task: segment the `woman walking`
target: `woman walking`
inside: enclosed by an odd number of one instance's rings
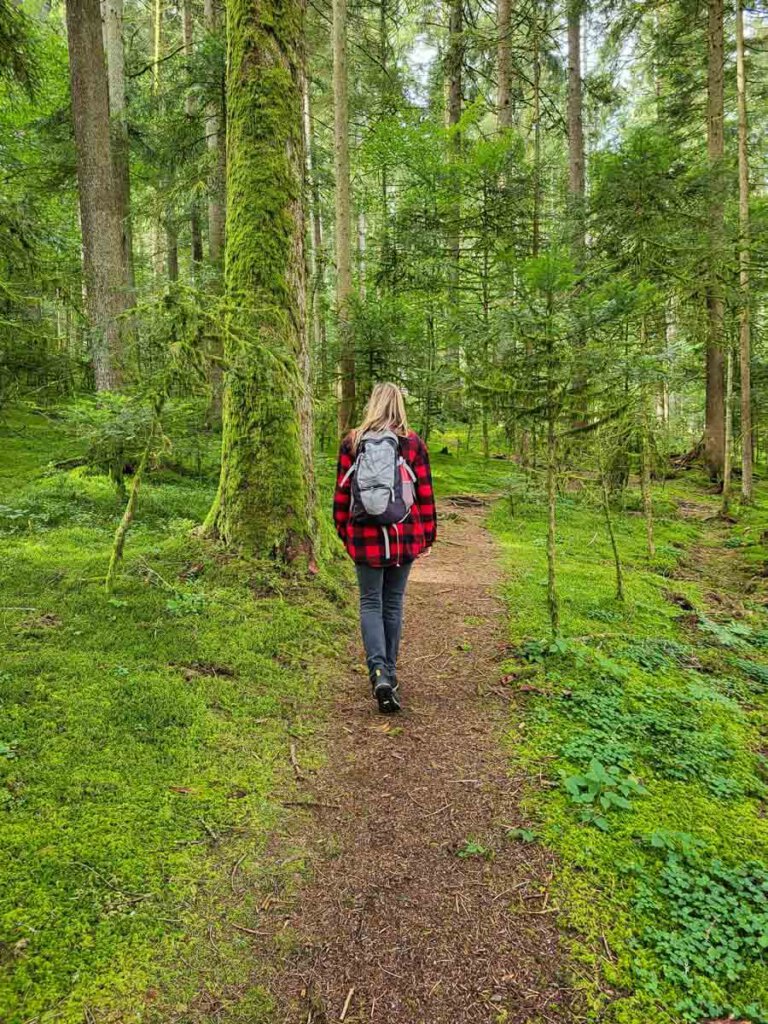
[[[360,620],[370,679],[381,712],[390,713],[400,709],[396,666],[402,627],[404,593],[413,560],[423,553],[428,553],[436,537],[436,514],[428,454],[425,444],[415,432],[409,431],[403,397],[398,387],[388,382],[375,385],[360,425],[343,440],[339,454],[334,505],[335,527],[356,567],[360,596]]]

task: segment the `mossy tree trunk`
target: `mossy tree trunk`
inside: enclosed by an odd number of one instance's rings
[[[222,462],[219,490],[205,525],[207,532],[251,555],[271,555],[289,562],[302,555],[311,556],[313,529],[311,452],[306,442],[307,421],[304,379],[306,355],[306,283],[303,195],[305,161],[302,125],[305,6],[301,0],[227,0],[228,97],[227,225],[225,285],[230,312],[225,338],[226,383],[224,396]]]

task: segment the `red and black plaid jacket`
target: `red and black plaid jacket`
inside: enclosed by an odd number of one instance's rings
[[[354,461],[351,436],[344,439],[339,454],[333,512],[336,530],[353,562],[379,567],[412,561],[424,550],[432,545],[436,536],[436,511],[427,446],[415,432],[400,440],[400,452],[415,474],[415,500],[408,517],[404,522],[387,527],[389,540],[389,559],[381,526],[352,523],[350,516],[351,492],[351,478],[343,479]]]

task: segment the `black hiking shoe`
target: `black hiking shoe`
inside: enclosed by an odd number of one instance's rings
[[[388,680],[384,679],[377,683],[374,689],[374,695],[378,703],[380,713],[391,713],[399,711],[401,707],[397,687],[394,687]]]
[[[400,710],[400,704],[397,681],[388,679],[378,668],[372,676],[372,682],[373,696],[377,700],[380,713],[392,713]]]

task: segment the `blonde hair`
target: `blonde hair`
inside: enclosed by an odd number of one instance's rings
[[[403,396],[399,386],[388,382],[380,382],[375,385],[368,401],[361,423],[352,433],[353,448],[357,447],[358,439],[368,431],[378,432],[390,430],[403,437],[408,436],[409,430]]]

